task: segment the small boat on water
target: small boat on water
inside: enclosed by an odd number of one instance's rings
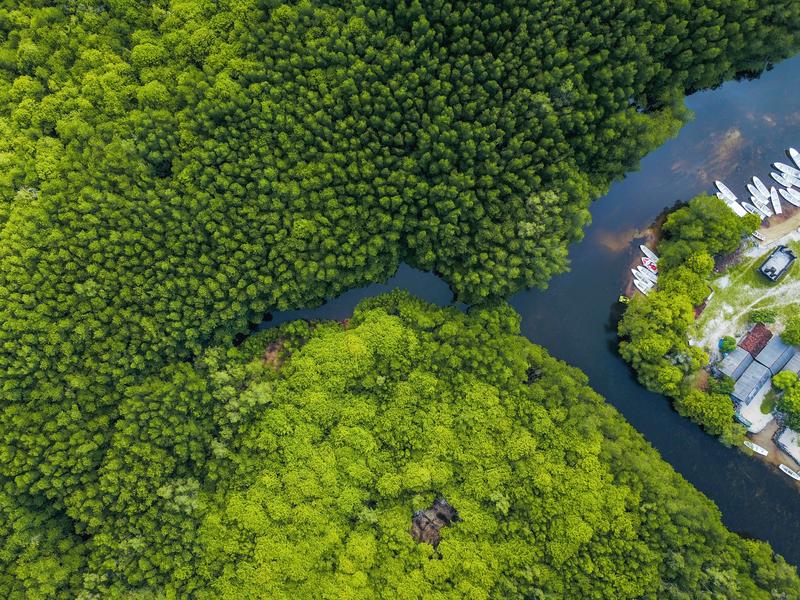
[[[795,190],[791,189],[783,189],[779,191],[780,195],[789,203],[795,206],[800,208],[800,193]]]
[[[738,202],[727,201],[726,204],[737,216],[742,217],[746,216],[747,213],[741,206]]]
[[[643,266],[637,266],[637,272],[642,280],[653,282],[653,284],[657,283],[658,276],[647,269]]]
[[[766,216],[762,213],[752,205],[746,202],[742,202],[741,204],[744,209],[748,212],[757,216],[763,220]]]
[[[752,236],[756,239],[763,242],[767,240],[766,239],[763,235],[756,231],[754,232],[753,232]]]
[[[787,151],[787,153],[792,160],[799,169],[800,167],[800,152],[799,152],[794,148],[790,147]]]
[[[638,279],[634,279],[634,285],[639,291],[645,295],[648,295],[650,290],[652,289],[652,285],[648,286]]]
[[[760,198],[756,197],[751,197],[750,199],[752,204],[761,212],[768,217],[774,214],[772,210],[768,204],[771,201],[768,199],[765,201]]]
[[[768,451],[764,448],[754,443],[749,440],[744,440],[743,444],[750,449],[758,454],[764,456],[768,456]]]
[[[800,481],[800,474],[799,474],[787,466],[783,464],[779,464],[779,469],[787,475],[791,477],[796,480]]]
[[[786,174],[771,172],[770,174],[771,178],[775,181],[780,185],[784,187],[792,187],[793,181],[789,178],[787,178]]]
[[[768,197],[769,195],[769,191],[765,184],[761,181],[759,177],[755,176],[752,178],[756,188],[764,195]]]
[[[791,187],[800,188],[800,177],[784,174],[784,180],[789,184],[785,187]]]
[[[747,184],[747,188],[753,197],[768,201],[769,200],[768,195],[768,190],[765,195],[752,184]]]
[[[714,182],[720,194],[721,194],[720,199],[735,202],[738,200],[737,196],[721,181],[718,180]]]
[[[640,249],[644,255],[652,260],[656,263],[658,263],[659,257],[651,250],[646,246],[642,244],[641,246],[640,244]]]
[[[658,274],[658,268],[656,262],[646,256],[641,258],[642,264],[649,270],[653,273]]]
[[[800,177],[800,169],[791,166],[784,163],[777,162],[772,164],[777,170],[783,173],[790,175],[794,177]]]
[[[770,197],[773,209],[776,214],[782,214],[782,208],[780,202],[780,197],[776,188],[774,186],[770,188]]]

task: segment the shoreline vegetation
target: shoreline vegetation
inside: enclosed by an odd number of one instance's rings
[[[743,238],[757,230],[761,220],[752,214],[740,219],[717,197],[701,195],[669,214],[662,227],[662,238],[656,250],[659,257],[659,288],[648,295],[636,295],[629,304],[618,325],[620,355],[634,368],[640,382],[648,389],[668,396],[679,413],[697,423],[728,445],[738,445],[744,435],[744,429],[734,421],[734,408],[729,396],[728,383],[706,378],[701,375],[709,360],[708,354],[698,347],[690,344],[690,331],[695,321],[695,307],[702,305],[713,290],[709,286],[715,265],[714,256],[726,256],[739,248]]]
[[[601,464],[625,465],[627,446],[616,446],[589,425],[576,423],[561,393],[573,384],[561,364],[542,358],[542,382],[524,390],[506,379],[520,376],[520,361],[492,365],[478,358],[490,341],[466,321],[441,322],[423,310],[416,326],[383,320],[387,328],[324,341],[332,326],[292,325],[294,333],[266,350],[272,379],[229,344],[269,311],[312,306],[352,288],[387,278],[401,262],[442,274],[460,302],[492,303],[525,286],[542,286],[568,266],[567,249],[589,223],[588,203],[678,129],[687,116],[682,97],[744,73],[756,73],[800,48],[800,5],[780,0],[754,8],[751,2],[444,2],[192,0],[46,3],[24,0],[0,6],[0,533],[0,596],[11,598],[235,597],[239,586],[262,598],[348,591],[366,598],[381,587],[460,597],[563,596],[574,589],[583,597],[711,596],[767,598],[772,587],[797,598],[797,575],[764,545],[735,538],[721,526],[716,509],[683,486],[688,505],[664,487],[676,479],[652,454],[634,452],[644,463],[613,471]],[[443,485],[463,522],[442,530],[442,560],[431,560],[431,546],[410,544],[406,509],[425,510]],[[412,373],[405,348],[380,348],[386,331],[407,337],[437,335],[415,359],[428,368]],[[341,378],[288,355],[349,359]],[[492,417],[477,449],[463,442],[487,415]],[[470,332],[469,349],[452,350],[459,328]],[[442,396],[447,401],[441,424],[431,409]],[[388,384],[395,406],[382,405],[380,390]],[[479,463],[478,450],[498,464],[489,472]],[[533,439],[541,424],[552,449]],[[445,554],[451,534],[465,541]],[[474,479],[458,475],[464,459]],[[403,493],[403,503],[380,504]]]

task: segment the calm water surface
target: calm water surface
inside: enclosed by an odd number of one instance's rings
[[[647,227],[664,208],[703,192],[713,192],[713,179],[723,179],[741,197],[745,197],[745,183],[754,174],[769,182],[770,162],[788,162],[783,151],[790,145],[800,148],[800,56],[781,63],[754,82],[729,82],[716,90],[695,94],[685,101],[696,118],[682,129],[680,135],[646,157],[638,170],[612,186],[609,194],[592,205],[593,222],[582,242],[571,247],[572,270],[553,279],[547,291],[525,291],[511,298],[511,304],[522,314],[522,333],[558,357],[585,371],[593,388],[608,399],[672,466],[720,507],[726,526],[739,533],[768,541],[793,564],[800,564],[800,494],[788,478],[762,463],[724,446],[673,411],[667,399],[642,389],[616,351],[614,308],[637,246],[636,232]],[[363,298],[399,288],[442,306],[452,301],[448,286],[432,275],[404,266],[386,283],[349,292],[319,308],[279,313],[270,325],[298,318],[341,319],[350,315],[354,306]]]

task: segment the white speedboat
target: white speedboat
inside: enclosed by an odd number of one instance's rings
[[[796,480],[800,481],[800,475],[796,472],[790,468],[783,464],[779,464],[779,469],[786,474]]]
[[[779,191],[780,195],[790,204],[796,207],[800,207],[800,193],[795,190],[791,189],[783,189]]]
[[[650,258],[645,256],[641,258],[642,264],[649,270],[653,273],[658,274],[658,269],[657,264]]]
[[[759,177],[753,176],[753,181],[757,189],[765,196],[769,197],[770,192],[766,185],[761,181]]]
[[[741,204],[744,209],[748,212],[757,216],[763,220],[766,216],[752,205],[746,202],[742,202]]]
[[[777,162],[772,164],[777,170],[783,173],[790,175],[794,177],[800,177],[800,170],[784,163]]]
[[[752,233],[752,236],[756,239],[763,242],[766,241],[766,238],[761,234],[757,231],[756,231]]]
[[[734,202],[738,199],[736,195],[721,181],[718,180],[714,182],[721,195],[719,199],[728,200]]]
[[[782,214],[782,208],[780,202],[780,197],[776,188],[771,186],[770,191],[770,197],[773,210],[774,210],[775,214]]]
[[[798,168],[800,168],[800,152],[799,152],[794,148],[788,148],[787,152],[789,156]]]
[[[780,185],[784,187],[792,187],[793,183],[791,179],[787,178],[785,174],[781,173],[781,174],[773,172],[770,173],[771,178],[775,181]]]
[[[643,266],[638,266],[636,271],[639,275],[639,278],[653,283],[653,284],[657,283],[658,276],[647,269]]]
[[[750,197],[751,202],[757,209],[768,217],[774,214],[772,210],[768,205],[769,199],[765,201],[760,198],[756,197]]]
[[[652,285],[648,286],[644,284],[640,279],[634,279],[634,285],[639,291],[645,295],[648,295],[649,291],[652,290]]]
[[[768,201],[769,199],[768,195],[768,191],[764,194],[757,188],[752,184],[747,184],[747,188],[751,195],[751,196],[759,199],[763,201]]]
[[[652,260],[656,263],[658,263],[659,257],[651,250],[646,246],[644,245],[640,245],[640,249],[641,251],[644,255]]]
[[[744,440],[743,444],[750,449],[758,454],[764,456],[768,456],[768,451],[764,448],[754,443],[749,440]]]

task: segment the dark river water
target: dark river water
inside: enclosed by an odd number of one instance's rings
[[[522,316],[522,333],[557,356],[587,373],[592,387],[613,404],[674,468],[720,507],[725,524],[735,532],[770,542],[774,549],[796,565],[800,564],[800,493],[788,478],[772,468],[733,449],[729,449],[674,412],[667,399],[642,389],[625,363],[617,356],[614,317],[615,303],[628,274],[627,268],[637,251],[636,231],[646,228],[664,208],[703,192],[713,192],[713,179],[723,179],[740,197],[744,197],[746,181],[754,174],[769,182],[770,162],[788,162],[783,151],[789,146],[800,147],[800,56],[781,63],[755,81],[729,82],[717,89],[695,94],[685,101],[696,117],[680,131],[680,135],[643,159],[640,168],[612,186],[609,193],[592,206],[593,221],[584,240],[571,248],[572,271],[552,279],[548,290],[519,292],[510,302]],[[360,299],[399,287],[436,304],[448,304],[452,297],[447,285],[433,275],[403,265],[389,282],[351,291],[317,309],[292,311],[276,315],[270,325],[297,318],[340,319],[348,317]]]

